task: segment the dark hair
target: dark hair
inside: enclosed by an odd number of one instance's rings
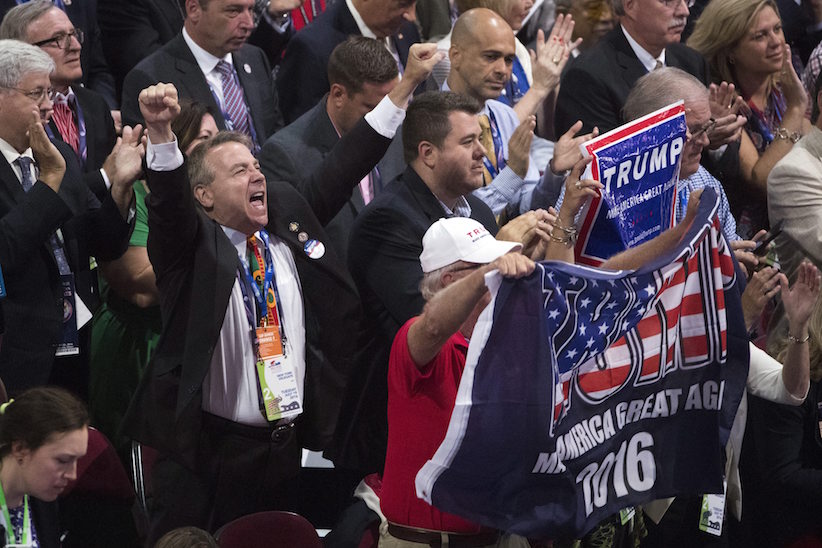
[[[812,106],[811,123],[816,124],[820,114],[820,109],[818,103],[818,98],[819,94],[822,90],[822,73],[821,71],[816,80],[813,89],[813,96],[808,98],[812,101]]]
[[[349,95],[359,92],[365,82],[381,84],[395,79],[398,75],[398,68],[394,57],[389,53],[384,44],[374,39],[361,36],[355,36],[349,38],[335,47],[329,59],[327,71],[329,84],[336,83],[345,87]]]
[[[173,132],[177,137],[180,150],[185,151],[188,146],[198,137],[203,118],[207,113],[216,119],[214,111],[209,105],[186,98],[182,98],[179,103],[181,108],[180,114],[172,121],[171,127]]]
[[[192,190],[200,185],[209,185],[214,179],[214,174],[212,170],[205,160],[207,155],[212,149],[225,143],[236,142],[242,144],[250,149],[252,144],[250,138],[244,134],[232,131],[221,131],[213,137],[198,144],[192,151],[188,158],[188,173]]]
[[[54,387],[37,387],[25,391],[9,402],[0,406],[0,459],[11,453],[13,442],[20,442],[28,449],[34,451],[47,443],[52,435],[68,433],[88,426],[89,416],[85,405],[76,397],[62,388]]]
[[[218,548],[218,545],[210,533],[196,527],[189,526],[175,529],[167,533],[160,538],[153,548]]]
[[[474,98],[454,92],[446,91],[429,91],[421,94],[413,99],[407,110],[406,116],[402,128],[404,158],[407,164],[417,158],[419,142],[428,141],[438,147],[442,145],[451,128],[448,115],[453,112],[464,112],[470,114],[478,114],[483,106]]]

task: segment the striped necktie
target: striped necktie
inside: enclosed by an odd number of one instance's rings
[[[216,69],[220,74],[222,79],[223,93],[223,110],[230,120],[231,125],[231,129],[247,135],[252,136],[248,116],[248,110],[244,100],[243,92],[239,84],[238,79],[232,65],[221,59],[217,64]]]

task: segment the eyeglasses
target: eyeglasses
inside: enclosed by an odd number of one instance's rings
[[[700,138],[704,134],[709,134],[715,127],[717,123],[714,118],[710,118],[703,126],[696,130],[691,131],[690,140],[696,140]]]
[[[34,101],[39,105],[43,103],[46,98],[50,97],[53,91],[53,88],[37,88],[33,90],[24,90],[19,88],[11,87],[3,87],[3,89],[8,89],[16,91]]]
[[[32,45],[40,47],[53,47],[68,50],[71,46],[71,41],[72,37],[77,39],[78,43],[82,45],[84,38],[84,32],[80,29],[75,28],[70,33],[60,33],[48,39],[36,42]]]
[[[695,3],[695,0],[659,0],[659,2],[669,9],[673,9],[679,6],[680,2],[684,2],[689,9],[693,7]]]

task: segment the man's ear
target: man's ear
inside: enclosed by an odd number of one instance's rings
[[[184,7],[185,5],[185,18],[191,19],[195,24],[199,19],[203,9],[200,3],[200,0],[185,0]]]
[[[439,152],[438,148],[430,142],[426,141],[421,141],[418,145],[418,157],[423,164],[431,170],[435,167]]]
[[[452,43],[449,49],[448,56],[449,61],[451,66],[454,70],[458,70],[461,62],[461,52],[458,46]]]
[[[193,191],[194,195],[196,199],[204,209],[208,210],[213,208],[214,202],[214,197],[210,185],[201,185],[196,186]]]
[[[342,108],[342,104],[347,96],[348,92],[344,86],[338,83],[333,83],[330,88],[328,100],[338,109]]]

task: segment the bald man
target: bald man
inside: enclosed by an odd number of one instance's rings
[[[480,139],[486,150],[483,187],[473,193],[482,200],[498,215],[509,205],[515,214],[530,209],[532,191],[539,179],[539,168],[529,156],[535,122],[534,117],[528,117],[522,124],[512,108],[497,100],[511,76],[515,47],[513,30],[501,17],[489,9],[477,8],[467,11],[459,17],[453,28],[449,53],[452,68],[442,89],[470,96],[484,105],[479,119],[484,131]]]

